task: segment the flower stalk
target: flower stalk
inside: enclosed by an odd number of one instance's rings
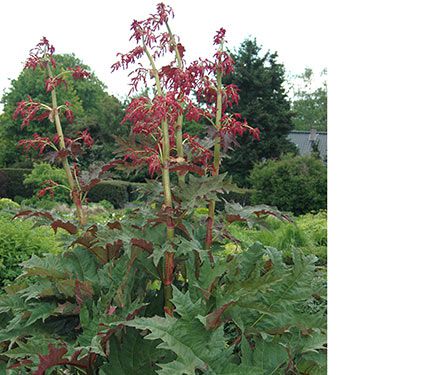
[[[161,168],[162,174],[162,180],[164,196],[164,209],[169,213],[166,225],[166,232],[167,240],[171,242],[174,237],[174,225],[170,216],[173,206],[172,201],[169,166],[170,156],[170,146],[168,122],[164,119],[161,123],[162,134],[161,157],[162,164]],[[165,252],[165,261],[163,274],[164,294],[164,310],[169,313],[173,311],[173,306],[171,302],[172,296],[172,287],[174,267],[174,252]],[[152,73],[155,79],[155,82],[158,95],[164,96],[164,93],[161,87],[159,75],[155,62],[146,45],[143,40],[143,45],[144,51],[150,63]]]
[[[221,154],[221,139],[220,132],[221,128],[222,110],[222,79],[223,73],[220,67],[217,70],[217,84],[216,91],[217,89],[216,109],[215,124],[216,134],[214,140],[213,168],[212,175],[215,176],[219,174]],[[215,200],[210,200],[208,206],[208,211],[206,240],[205,244],[211,264],[214,264],[214,259],[211,250],[213,239],[213,229],[215,217]],[[223,48],[223,41],[220,44],[219,52],[221,52]]]
[[[61,160],[62,160],[62,164],[65,171],[70,189],[71,198],[76,208],[77,217],[81,227],[87,224],[87,219],[86,214],[83,208],[81,198],[81,192],[79,188],[78,183],[74,177],[66,155],[64,155]],[[51,89],[52,107],[52,111],[56,132],[58,136],[59,140],[59,150],[61,151],[66,150],[65,140],[59,115],[57,101],[56,88]],[[49,63],[47,63],[47,70],[49,78],[53,80],[53,74]]]
[[[176,146],[177,156],[179,160],[184,160],[183,135],[182,129],[183,125],[183,112],[178,117],[175,126],[175,140]],[[166,27],[169,34],[171,47],[174,49],[175,54],[177,63],[177,67],[181,70],[183,69],[183,62],[176,42],[175,37],[168,23],[169,22],[165,22]],[[185,173],[178,173],[178,183],[180,187],[185,186]]]

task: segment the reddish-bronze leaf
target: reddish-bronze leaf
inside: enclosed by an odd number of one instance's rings
[[[150,242],[143,239],[136,238],[132,238],[131,240],[131,244],[140,248],[147,251],[150,255],[153,251],[153,244]]]
[[[164,311],[168,316],[173,317],[173,310],[166,306],[163,307]]]
[[[8,367],[7,369],[12,369],[17,368],[23,366],[30,365],[34,362],[28,359],[24,359]]]
[[[107,257],[108,261],[109,261],[119,256],[121,251],[123,247],[123,241],[121,240],[117,240],[112,244],[109,243],[105,245],[107,252]]]
[[[44,217],[52,221],[54,221],[54,219],[52,215],[50,213],[46,212],[37,212],[30,210],[26,210],[18,213],[12,218],[14,219],[20,217],[26,216],[29,217],[35,216],[38,217]]]
[[[84,302],[84,300],[92,298],[94,293],[90,282],[86,281],[81,281],[77,279],[75,282],[75,292],[76,300],[78,305],[82,305]]]
[[[230,214],[226,215],[226,220],[230,223],[237,221],[247,221],[247,220],[243,218],[239,215],[233,214]]]
[[[73,353],[70,359],[64,358],[64,356],[68,350],[65,344],[59,347],[56,347],[52,344],[48,344],[48,351],[47,355],[43,355],[39,354],[39,364],[36,371],[32,375],[44,375],[47,369],[57,366],[64,365],[68,365],[76,367],[83,369],[87,369],[91,367],[92,363],[96,360],[96,354],[90,353],[79,360],[78,358],[82,351],[81,349]]]
[[[232,301],[222,306],[206,316],[206,328],[209,330],[215,329],[221,325],[222,321],[222,316],[226,309],[230,306],[236,303]]]
[[[60,220],[56,220],[52,222],[51,226],[55,233],[57,233],[57,228],[61,228],[65,230],[69,233],[71,234],[75,234],[78,232],[78,228],[75,225],[68,221],[66,222],[64,222]]]
[[[122,229],[122,225],[117,221],[113,221],[115,222],[108,222],[107,225],[110,229],[117,229],[121,230]]]

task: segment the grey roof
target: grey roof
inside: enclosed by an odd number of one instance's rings
[[[312,149],[311,134],[314,138],[314,133],[307,131],[293,131],[288,134],[288,139],[296,145],[299,151],[300,155],[307,155],[311,154]],[[316,132],[316,140],[320,154],[321,159],[325,161],[327,160],[327,132]]]

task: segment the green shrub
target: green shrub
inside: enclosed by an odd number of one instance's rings
[[[311,214],[311,213],[298,217],[296,222],[300,230],[305,233],[307,237],[311,239],[312,243],[316,246],[327,246],[327,211],[321,211],[316,214]]]
[[[31,169],[19,168],[0,168],[0,197],[3,197],[13,199],[17,196],[25,198],[30,198],[34,193],[34,186],[30,184],[24,185],[24,178],[31,173]]]
[[[0,285],[13,280],[21,273],[20,263],[29,259],[33,254],[40,255],[44,253],[55,253],[59,252],[59,245],[56,240],[52,228],[42,226],[33,228],[33,222],[29,220],[24,221],[17,219],[12,221],[10,217],[0,216]]]
[[[37,191],[41,189],[44,186],[41,184],[47,180],[51,180],[61,185],[54,189],[54,197],[55,201],[64,202],[71,202],[69,194],[69,190],[64,187],[63,186],[68,186],[66,174],[64,169],[55,167],[48,163],[37,163],[29,174],[25,177],[24,182],[25,185],[35,186]],[[47,200],[51,200],[50,194],[46,194],[44,197],[40,198],[36,197],[36,199]]]
[[[254,191],[251,196],[251,203],[256,204],[267,204],[276,206],[281,210],[293,213],[297,215],[303,214],[312,211],[316,211],[327,208],[327,170],[323,162],[311,156],[299,156],[287,155],[278,160],[270,160],[260,164],[257,164],[251,172],[250,178]]]
[[[108,210],[114,208],[113,204],[107,200],[102,200],[98,202],[100,206]]]
[[[127,187],[128,193],[129,201],[134,201],[138,199],[140,194],[139,190],[143,183],[133,182],[128,182],[128,189]]]
[[[54,200],[49,199],[44,197],[40,199],[40,198],[34,196],[31,198],[23,199],[20,203],[23,207],[28,206],[43,210],[50,210],[54,208],[58,203]]]
[[[88,194],[88,198],[90,202],[99,202],[103,200],[106,200],[113,204],[114,208],[122,208],[129,201],[129,197],[128,188],[130,183],[125,181],[113,180],[106,180],[100,182],[91,189]]]
[[[19,209],[20,207],[20,205],[12,200],[8,198],[0,198],[0,210],[9,209]]]

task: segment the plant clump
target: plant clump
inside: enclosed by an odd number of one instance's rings
[[[227,202],[221,212],[215,207],[222,193],[239,190],[220,170],[221,160],[239,134],[248,133],[258,140],[260,133],[231,109],[238,100],[238,87],[223,84],[222,78],[232,71],[234,62],[225,49],[225,30],[220,28],[212,40],[217,49],[212,59],[199,59],[189,63],[185,61],[185,47],[171,29],[172,9],[161,3],[147,19],[133,21],[130,35],[136,46],[127,53],[120,53],[112,69],[130,69],[131,92],[136,94],[142,84],[146,94],[135,96],[127,107],[123,122],[131,125],[130,138],[118,141],[121,151],[104,169],[140,169],[147,166],[152,179],[139,189],[143,202],[122,219],[91,225],[83,221],[79,212],[76,219],[65,222],[48,212],[21,211],[16,217],[34,217],[40,222],[68,232],[67,250],[58,255],[35,256],[23,264],[23,274],[0,298],[2,357],[11,373],[31,372],[40,375],[54,369],[74,374],[131,374],[140,373],[165,375],[226,374],[326,374],[326,307],[325,284],[315,265],[317,258],[294,250],[291,264],[285,263],[284,254],[275,248],[256,242],[236,253],[224,255],[225,245],[236,240],[227,228],[230,223],[241,222],[256,226],[271,215],[281,220],[290,220],[288,216],[269,206],[244,207]],[[198,121],[208,128],[204,139],[185,134],[185,123]],[[42,47],[47,49],[47,64],[51,64],[51,47],[43,38]],[[51,76],[45,87],[53,92],[58,81]],[[84,78],[84,72],[72,71],[73,78]],[[46,143],[41,136],[34,145],[40,148]],[[24,116],[34,104],[30,102],[24,110]]]

